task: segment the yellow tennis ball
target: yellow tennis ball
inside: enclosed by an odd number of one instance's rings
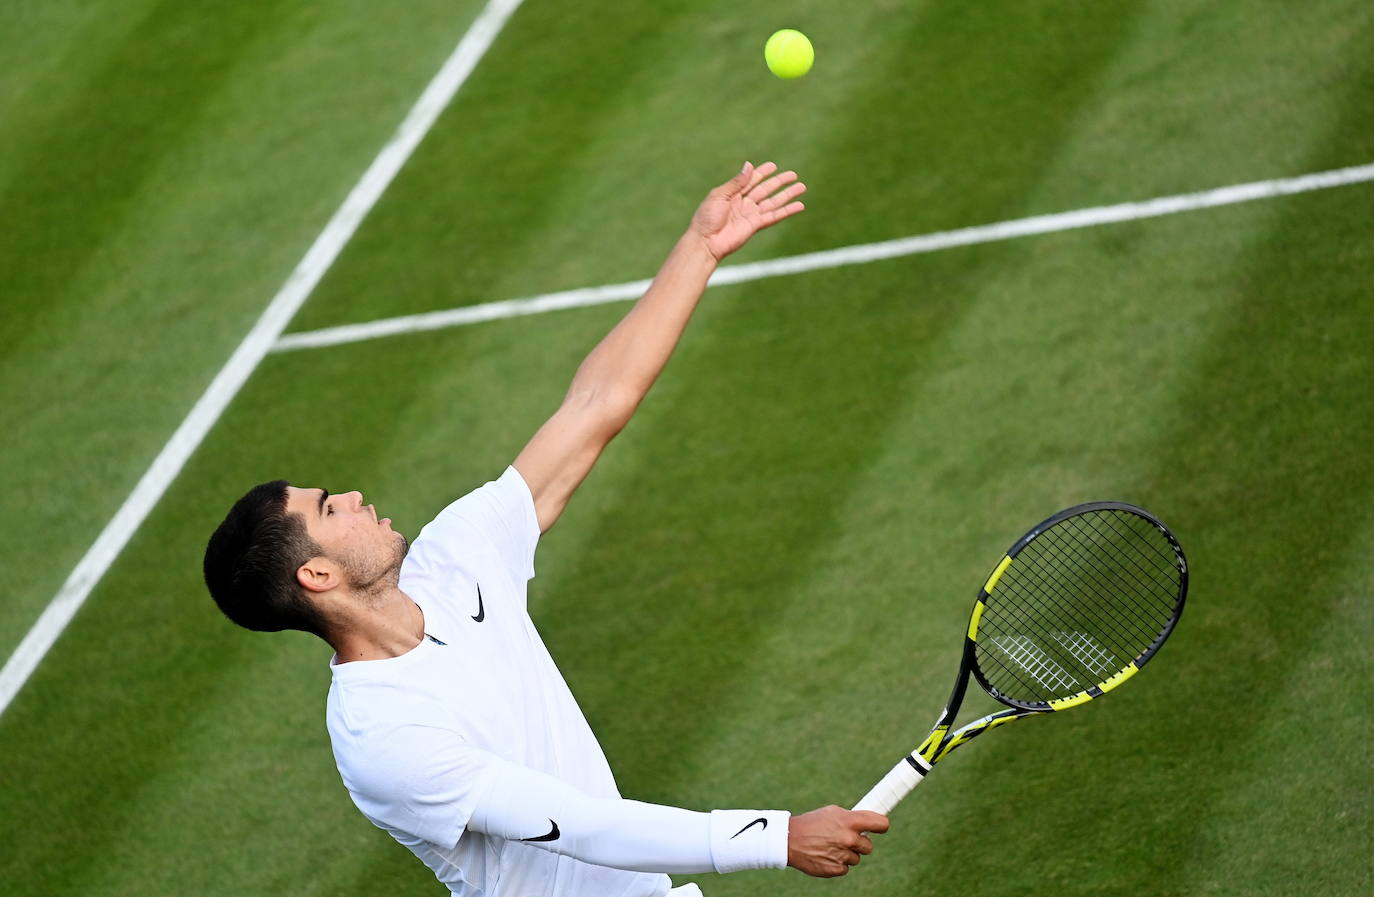
[[[799,31],[791,29],[783,29],[774,33],[767,41],[764,51],[766,63],[771,72],[781,79],[793,79],[803,76],[811,69],[814,59],[814,49],[808,38]]]

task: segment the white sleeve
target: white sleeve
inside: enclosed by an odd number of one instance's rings
[[[339,771],[356,806],[377,825],[405,832],[427,841],[447,847],[455,845],[467,826],[492,770],[494,755],[473,747],[453,730],[439,725],[409,724],[395,728],[364,754],[339,755],[336,749]]]
[[[593,798],[553,776],[517,765],[469,744],[453,731],[439,726],[412,724],[394,729],[380,746],[339,769],[355,803],[375,824],[451,848],[468,829],[526,843],[589,863],[632,871],[683,874],[786,867],[789,813],[776,810],[717,810],[707,813],[620,799]]]
[[[776,810],[717,810],[706,813],[627,800],[592,798],[557,778],[492,757],[481,794],[472,811],[468,827],[509,840],[518,841],[593,864],[634,871],[685,874],[786,867],[789,813]]]
[[[448,568],[459,566],[466,561],[465,554],[478,547],[489,550],[517,583],[528,581],[535,575],[533,560],[540,532],[532,495],[528,485],[512,465],[499,477],[453,502],[422,530],[412,546],[407,562],[430,576],[442,576]]]

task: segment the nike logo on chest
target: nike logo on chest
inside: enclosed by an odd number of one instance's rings
[[[474,621],[479,623],[483,622],[485,616],[483,600],[480,586],[480,582],[477,587],[478,609],[477,614],[470,616]]]

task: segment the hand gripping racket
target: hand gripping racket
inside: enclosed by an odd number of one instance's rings
[[[1119,502],[1093,502],[1063,510],[1033,528],[1009,549],[983,586],[973,608],[956,683],[945,708],[925,742],[896,765],[854,808],[886,814],[918,785],[933,766],[955,748],[989,730],[1025,716],[1062,711],[1097,698],[1129,679],[1151,658],[1172,631],[1182,611],[1188,587],[1187,563],[1181,546],[1166,526],[1146,510]],[[991,697],[1011,708],[993,713],[950,732],[972,674]]]

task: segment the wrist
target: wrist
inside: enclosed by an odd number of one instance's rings
[[[689,228],[679,240],[675,251],[680,252],[689,259],[699,264],[706,265],[712,270],[722,261],[724,257],[717,257],[711,249],[709,239],[694,228]]]
[[[778,810],[713,810],[710,816],[710,840],[713,865],[718,873],[724,873],[752,869],[785,868],[788,860],[788,838],[790,813]]]

